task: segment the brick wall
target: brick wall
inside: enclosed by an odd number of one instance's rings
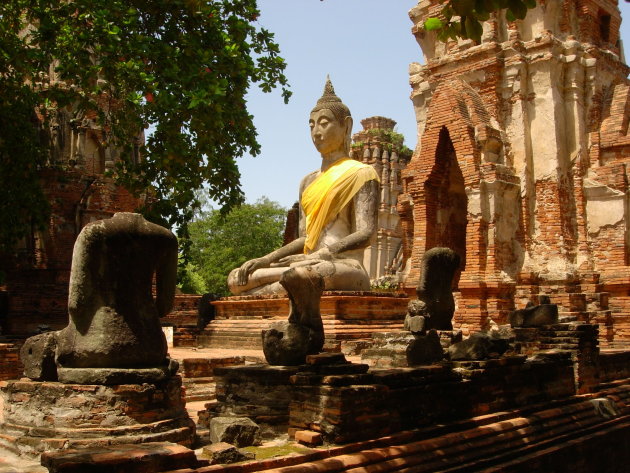
[[[23,367],[19,359],[19,347],[13,344],[7,343],[0,343],[0,381],[15,379],[19,379],[22,375]]]
[[[23,243],[15,255],[3,257],[2,262],[7,269],[6,288],[8,295],[8,316],[4,327],[8,334],[23,336],[33,334],[38,325],[46,325],[53,329],[63,328],[68,322],[67,308],[68,286],[73,246],[77,236],[85,225],[93,221],[111,217],[115,212],[134,211],[142,202],[122,188],[114,185],[111,180],[100,175],[90,175],[78,170],[43,169],[41,173],[42,184],[51,205],[51,216],[49,226],[43,231],[35,231]]]

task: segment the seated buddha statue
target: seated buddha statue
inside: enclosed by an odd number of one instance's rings
[[[233,270],[228,277],[228,286],[234,295],[261,295],[286,293],[278,281],[288,269],[307,265],[324,279],[324,290],[365,291],[370,290],[370,279],[362,264],[364,248],[368,246],[376,228],[378,200],[378,175],[371,166],[350,158],[349,154],[353,121],[349,109],[336,95],[331,82],[327,79],[323,94],[310,114],[309,123],[312,140],[321,157],[321,167],[303,178],[299,190],[299,237],[286,245],[264,256],[247,261],[240,267]]]

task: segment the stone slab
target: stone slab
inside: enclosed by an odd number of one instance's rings
[[[59,381],[63,383],[74,384],[88,384],[109,385],[132,384],[155,383],[163,382],[170,378],[177,369],[176,365],[171,364],[171,366],[145,368],[57,368],[57,373]]]
[[[151,442],[142,444],[125,444],[113,446],[104,446],[93,448],[72,449],[53,452],[44,452],[41,457],[41,464],[47,468],[50,473],[155,473],[188,467],[193,468],[197,466],[197,460],[194,451],[177,444],[166,442]]]

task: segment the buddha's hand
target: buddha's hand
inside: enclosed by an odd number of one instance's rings
[[[323,261],[332,261],[333,259],[333,255],[328,247],[324,247],[314,252],[307,255],[305,255],[306,259]]]
[[[250,260],[246,262],[239,268],[237,280],[237,285],[243,286],[247,284],[249,277],[252,273],[258,269],[270,267],[270,263],[267,258],[262,257]]]
[[[272,264],[271,267],[278,266],[289,266],[297,263],[304,262],[305,265],[314,264],[324,260],[326,261],[330,261],[334,258],[331,253],[327,247],[325,247],[313,253],[305,254],[301,254],[291,255],[280,259],[277,264]]]
[[[294,254],[296,255],[292,255],[284,257],[278,260],[278,262],[271,265],[271,267],[281,267],[290,266],[291,264],[300,262],[305,260],[307,255],[303,254]]]

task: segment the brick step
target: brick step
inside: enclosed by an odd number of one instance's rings
[[[198,378],[183,378],[182,383],[185,390],[185,396],[186,402],[207,401],[216,399],[216,385],[214,377],[204,378],[196,377]]]
[[[350,329],[324,330],[326,338],[334,338],[342,336],[344,338],[363,338],[370,339],[372,334],[376,332],[383,332],[387,333],[392,332],[398,332],[402,331],[402,323],[400,326],[390,327],[371,327],[367,330],[363,329]],[[256,339],[260,339],[262,330],[244,330],[240,329],[236,330],[225,329],[217,332],[201,334],[198,338],[219,338],[227,336],[231,338],[235,336]]]
[[[151,431],[136,435],[128,435],[121,433],[121,435],[106,435],[93,437],[89,436],[67,437],[63,432],[60,436],[46,437],[38,438],[38,444],[42,447],[44,451],[56,451],[61,448],[66,449],[91,447],[96,444],[103,446],[116,446],[126,444],[140,444],[148,442],[157,442],[168,441],[183,444],[187,444],[190,437],[190,427],[182,427],[163,432],[158,431],[152,432]],[[23,453],[20,448],[25,442],[22,437],[22,433],[17,432],[9,426],[2,426],[7,429],[3,436],[3,440],[0,444],[0,447],[4,447],[4,442],[10,442],[21,451],[21,455],[26,457],[35,456],[28,447]],[[30,448],[30,442],[26,441]]]
[[[562,446],[574,441],[607,432],[613,432],[623,426],[626,430],[630,419],[630,390],[629,379],[615,387],[591,396],[578,396],[506,412],[494,413],[444,425],[437,425],[414,431],[403,432],[379,439],[353,443],[343,446],[299,456],[290,456],[254,462],[247,465],[247,472],[264,471],[282,473],[332,473],[349,472],[353,473],[416,472],[447,471],[451,472],[480,471],[518,459],[528,454],[540,455],[545,449]],[[619,416],[607,421],[598,415],[591,400],[595,397],[608,397],[609,401],[614,400],[620,412]],[[243,471],[239,465],[206,466],[198,471],[205,473],[215,472],[234,473]]]
[[[435,442],[422,442],[409,446],[405,456],[388,460],[371,465],[365,468],[365,472],[383,471],[386,465],[396,468],[402,466],[406,468],[417,467],[417,471],[477,471],[482,462],[487,464],[488,458],[493,459],[500,458],[506,455],[513,455],[525,442],[535,438],[538,442],[546,440],[556,435],[573,430],[574,426],[584,429],[595,424],[597,419],[579,417],[573,417],[574,424],[567,420],[560,426],[556,426],[557,430],[545,430],[545,432],[536,432],[537,427],[530,424],[529,420],[522,418],[515,418],[474,431],[470,431],[448,435]],[[436,455],[432,458],[427,458],[428,454],[435,450],[439,450],[442,455]],[[539,428],[554,423],[552,422],[541,423]],[[455,442],[454,440],[463,437],[466,442]],[[388,471],[397,471],[395,468]],[[391,452],[383,452],[387,455]]]
[[[42,453],[41,464],[53,473],[69,473],[81,471],[123,471],[131,473],[152,472],[162,472],[176,468],[183,468],[196,467],[199,463],[193,451],[178,444],[167,442],[153,442],[136,445],[124,444],[114,446],[102,446],[79,449],[66,449],[59,451]]]
[[[342,328],[347,329],[367,329],[383,327],[383,328],[403,326],[403,321],[399,320],[391,321],[379,323],[368,322],[364,323],[328,323],[324,321],[324,328],[328,327],[332,329]],[[280,322],[285,320],[274,320],[267,323],[255,323],[257,324],[238,322],[218,323],[214,323],[210,326],[206,327],[201,333],[218,330],[231,329],[244,329],[248,330],[257,329],[261,330],[266,329],[274,322]]]
[[[370,321],[399,321],[404,320],[405,313],[390,314],[392,313],[375,314],[367,311],[364,313],[358,312],[341,316],[333,314],[321,314],[322,320],[327,321],[327,320],[341,322],[349,320],[355,321],[355,323],[360,323],[365,320]],[[289,313],[277,315],[273,314],[263,315],[242,315],[226,317],[217,316],[211,323],[212,324],[225,321],[239,321],[243,320],[248,321],[264,321],[287,320]]]
[[[219,333],[201,335],[198,339],[199,344],[211,340],[234,339],[249,340],[262,340],[260,332],[255,333],[244,331],[230,331],[226,330]],[[343,330],[334,332],[326,331],[325,335],[326,339],[335,340],[371,340],[372,335],[376,330],[367,331],[365,330],[358,330],[350,331]],[[402,327],[385,330],[380,331],[395,332],[402,330]]]
[[[216,398],[215,394],[205,393],[202,392],[190,394],[186,391],[186,402],[210,401],[215,400],[216,400]]]
[[[537,418],[516,417],[478,428],[446,434],[437,438],[419,441],[400,446],[363,451],[355,455],[348,455],[319,462],[315,470],[309,464],[281,469],[283,473],[318,471],[337,471],[324,469],[328,465],[343,462],[345,472],[393,472],[413,470],[419,472],[446,471],[479,471],[482,461],[487,466],[505,457],[512,457],[529,443],[531,448],[539,447],[542,443],[565,441],[570,434],[578,435],[599,424],[601,420],[594,412],[591,403],[570,409],[554,410],[538,413]],[[629,417],[625,415],[622,419],[626,421]],[[575,434],[576,430],[582,432]]]
[[[177,418],[162,420],[144,424],[132,425],[125,425],[113,427],[81,427],[67,428],[63,427],[49,428],[38,426],[37,431],[38,435],[49,440],[64,441],[77,445],[93,443],[92,439],[125,438],[136,438],[140,439],[148,435],[155,435],[159,436],[165,433],[177,432],[187,428],[188,424],[188,418],[181,416]],[[25,434],[29,434],[33,429],[33,425],[20,425],[9,423],[1,424],[2,434],[13,439],[18,438]]]

